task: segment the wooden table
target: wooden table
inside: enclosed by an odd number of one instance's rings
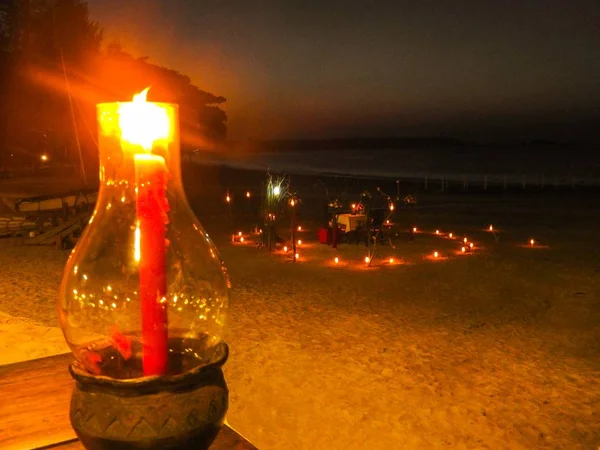
[[[84,448],[77,439],[69,421],[69,405],[74,382],[68,371],[68,366],[73,361],[72,354],[68,353],[4,366],[0,366],[0,450],[19,450],[43,448],[80,450]],[[252,444],[227,425],[223,425],[210,450],[258,450]]]

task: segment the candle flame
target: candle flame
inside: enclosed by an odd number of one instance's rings
[[[130,144],[140,146],[144,149],[150,151],[156,141],[167,140],[171,136],[170,123],[171,121],[167,109],[158,104],[151,102],[147,102],[146,98],[149,87],[133,96],[133,101],[119,104],[119,124],[121,131],[121,136],[122,140]]]
[[[340,258],[336,257],[334,259],[335,264],[338,264],[339,263],[339,259]]]

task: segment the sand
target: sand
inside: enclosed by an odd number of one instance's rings
[[[600,283],[598,259],[597,213],[593,206],[524,199],[491,202],[473,198],[456,201],[435,199],[418,214],[419,228],[429,232],[439,228],[476,241],[474,255],[456,255],[457,242],[427,233],[418,234],[412,243],[402,235],[396,239],[396,248],[380,247],[372,269],[363,264],[365,247],[342,245],[337,253],[315,242],[315,222],[306,221],[300,263],[290,263],[285,256],[229,243],[216,223],[204,223],[217,241],[232,277],[233,297],[227,338],[232,352],[224,371],[231,391],[228,421],[261,449],[424,449],[441,448],[464,449],[594,449],[600,447]],[[2,363],[63,351],[55,316],[56,292],[67,253],[51,248],[26,248],[11,240],[0,241]],[[498,244],[482,229],[491,223],[503,230]],[[545,248],[521,247],[533,235]],[[447,259],[438,262],[426,258],[436,250]],[[342,267],[332,267],[333,255],[339,255]],[[398,264],[390,266],[385,262],[392,254]]]

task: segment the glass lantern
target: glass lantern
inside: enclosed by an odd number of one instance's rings
[[[145,90],[130,102],[98,104],[97,111],[99,134],[100,182],[98,199],[88,225],[67,262],[59,295],[59,317],[66,340],[78,362],[91,374],[123,379],[179,374],[215,360],[223,350],[222,338],[229,302],[229,283],[226,269],[215,247],[188,204],[181,182],[178,107],[173,104],[147,102]]]

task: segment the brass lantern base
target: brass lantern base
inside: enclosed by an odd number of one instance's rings
[[[228,356],[228,345],[220,341],[215,351],[213,360],[209,363],[180,374],[122,380],[109,377],[92,375],[77,362],[70,365],[70,372],[76,382],[71,401],[70,414],[71,423],[78,437],[87,450],[172,449],[208,449],[217,435],[225,417],[228,406],[228,389],[221,369]]]

